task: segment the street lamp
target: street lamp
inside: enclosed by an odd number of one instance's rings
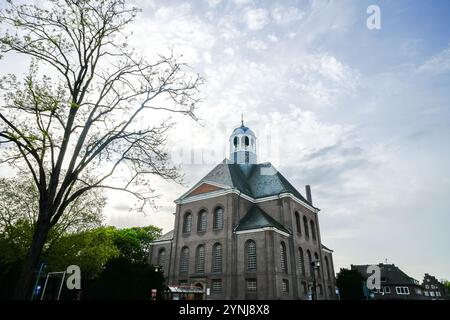
[[[313,260],[311,263],[313,278],[313,286],[311,294],[311,299],[313,300],[317,300],[316,287],[316,278],[315,274],[316,270],[319,270],[320,266],[320,260],[316,259],[318,260]]]

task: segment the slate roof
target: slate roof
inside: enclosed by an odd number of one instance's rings
[[[391,285],[412,285],[416,284],[414,278],[409,276],[393,264],[377,264],[380,268],[381,276],[380,274],[382,284]],[[367,267],[370,265],[351,265],[351,269],[355,270],[355,269],[359,271],[366,279],[367,277]]]
[[[155,240],[152,242],[156,242],[169,241],[173,240],[173,238],[174,230],[171,230]]]
[[[237,231],[252,230],[267,227],[273,227],[288,234],[292,233],[281,224],[274,219],[258,206],[254,204],[249,210],[245,216],[241,219],[238,225],[235,230]]]
[[[234,188],[240,191],[244,194],[256,199],[265,197],[274,196],[284,193],[290,193],[302,201],[311,205],[302,195],[279,171],[275,169],[271,163],[251,164],[237,164],[229,163],[225,160],[208,173],[197,185],[210,182]]]

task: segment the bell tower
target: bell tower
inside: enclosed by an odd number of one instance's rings
[[[230,162],[237,164],[257,164],[256,149],[256,136],[253,131],[244,125],[243,119],[241,119],[241,126],[236,128],[231,135],[229,140],[230,144]]]

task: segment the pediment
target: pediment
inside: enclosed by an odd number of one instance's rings
[[[211,184],[205,183],[203,183],[200,185],[185,196],[185,198],[188,197],[195,196],[201,194],[208,193],[220,190],[223,190],[223,188]]]

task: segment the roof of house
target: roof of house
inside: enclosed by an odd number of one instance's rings
[[[174,230],[172,230],[164,234],[158,238],[153,241],[154,243],[156,242],[169,241],[173,240],[173,238]]]
[[[401,285],[412,285],[417,284],[413,277],[409,276],[393,264],[378,264],[381,273],[380,275],[382,284]],[[367,268],[371,265],[351,265],[351,269],[358,270],[363,276],[367,278],[368,274],[367,273]]]
[[[197,186],[203,183],[214,183],[236,189],[246,195],[256,199],[265,197],[274,196],[285,193],[290,193],[303,202],[312,206],[294,186],[270,163],[265,163],[249,165],[244,165],[229,163],[226,160],[219,164],[195,185]],[[181,197],[182,198],[187,197],[189,192]]]
[[[249,210],[245,216],[241,219],[238,225],[235,230],[238,231],[251,230],[269,227],[275,228],[283,232],[290,234],[291,232],[273,218],[258,206],[254,204]]]

